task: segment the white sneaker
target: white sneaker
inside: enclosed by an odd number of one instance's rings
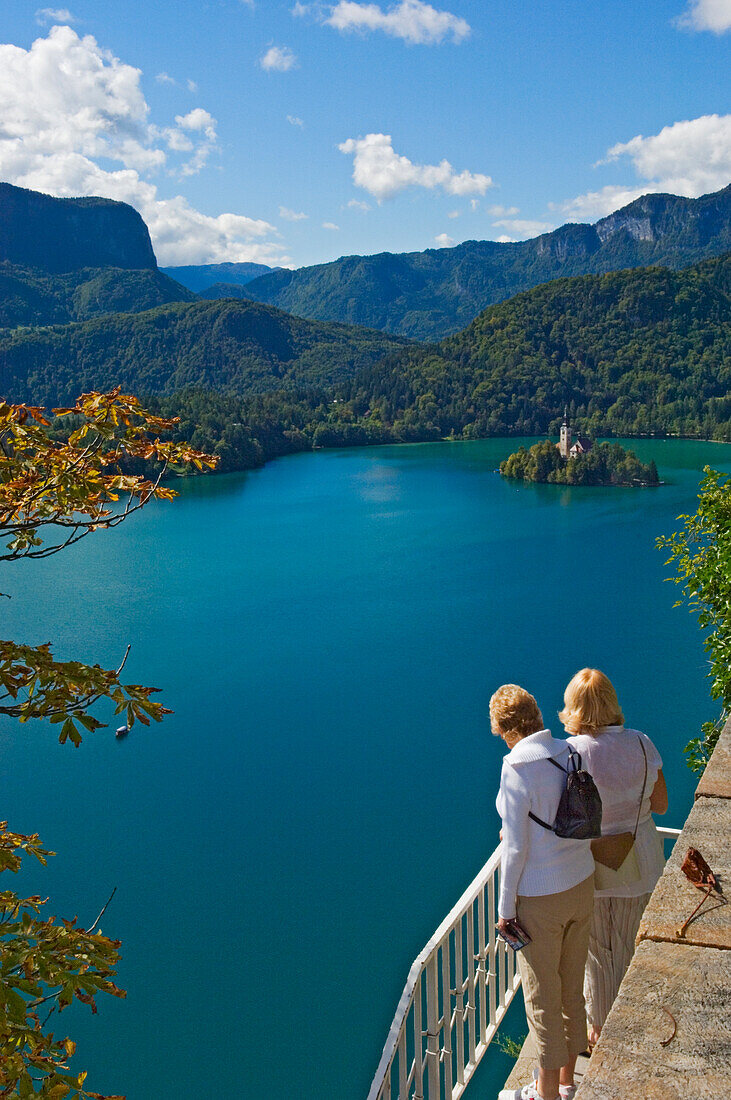
[[[523,1089],[510,1089],[501,1091],[498,1096],[498,1100],[545,1100],[540,1095],[534,1082],[521,1088]],[[561,1100],[558,1096],[555,1100]]]
[[[560,1100],[574,1100],[576,1089],[575,1085],[572,1086],[560,1085],[559,1090]]]

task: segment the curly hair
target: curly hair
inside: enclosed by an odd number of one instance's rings
[[[535,698],[523,688],[514,684],[502,685],[492,696],[489,705],[489,709],[492,731],[497,736],[507,734],[519,738],[527,736],[544,728],[543,718]]]

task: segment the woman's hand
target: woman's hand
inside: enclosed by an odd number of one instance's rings
[[[505,934],[510,934],[510,920],[503,918],[499,918],[497,922],[497,929],[500,933]]]

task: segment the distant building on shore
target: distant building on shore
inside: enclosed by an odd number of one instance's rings
[[[587,453],[591,450],[592,444],[588,438],[579,433],[577,435],[576,440],[572,442],[572,431],[568,415],[568,410],[566,407],[563,422],[560,429],[560,438],[557,448],[562,458],[566,459]]]

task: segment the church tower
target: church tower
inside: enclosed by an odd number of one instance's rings
[[[558,447],[561,457],[568,460],[571,446],[572,435],[568,417],[568,409],[566,405],[565,410],[564,419],[560,429],[560,441]]]

